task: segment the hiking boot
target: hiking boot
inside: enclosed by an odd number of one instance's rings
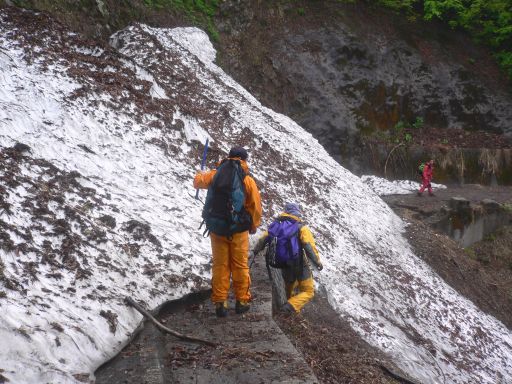
[[[294,308],[291,304],[287,302],[280,308],[280,312],[287,314],[291,314],[296,312]]]
[[[431,197],[434,197],[436,195],[433,193],[429,193],[430,198]]]
[[[238,301],[237,299],[235,307],[235,311],[237,314],[241,314],[246,312],[249,311],[250,307],[250,304],[246,301]]]
[[[217,317],[226,317],[227,315],[227,307],[228,309],[227,302],[225,301],[223,302],[219,302],[215,303],[215,312]]]
[[[422,193],[418,192],[417,191],[417,196],[422,196]]]

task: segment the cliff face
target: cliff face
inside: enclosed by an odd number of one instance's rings
[[[260,98],[265,103],[290,116],[314,135],[333,157],[356,172],[381,171],[385,157],[378,166],[368,164],[368,151],[362,143],[402,122],[408,125],[419,119],[424,127],[440,129],[464,129],[470,135],[479,130],[512,136],[512,99],[508,81],[499,71],[488,51],[468,39],[465,35],[439,24],[406,21],[403,17],[359,3],[353,6],[327,3],[298,10],[290,6],[274,12],[264,7],[254,7],[236,21],[243,25],[232,24],[229,7],[225,12],[224,24],[220,23],[224,34],[223,56],[219,57],[225,69]],[[428,132],[413,132],[411,140],[420,145]],[[445,147],[455,144],[444,140]],[[422,156],[431,156],[428,150]]]

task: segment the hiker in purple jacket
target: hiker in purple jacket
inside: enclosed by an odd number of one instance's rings
[[[296,228],[293,234],[297,239],[298,257],[293,260],[289,260],[280,267],[285,284],[286,292],[288,300],[281,309],[282,312],[298,313],[303,307],[308,302],[314,297],[314,284],[312,272],[310,266],[310,261],[319,271],[323,269],[312,233],[308,227],[304,225],[301,219],[302,215],[299,204],[293,203],[287,203],[285,209],[269,227],[269,228],[258,241],[254,249],[254,253],[256,254],[263,250],[275,233],[276,227],[284,228],[294,224]],[[293,245],[288,247],[293,248]]]

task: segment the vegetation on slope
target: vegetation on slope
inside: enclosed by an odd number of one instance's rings
[[[512,6],[509,0],[376,0],[382,5],[404,13],[413,19],[419,16],[427,20],[439,19],[447,23],[453,28],[458,28],[466,30],[477,40],[491,47],[500,65],[512,80]]]
[[[188,20],[194,24],[205,28],[210,36],[214,41],[218,41],[219,35],[214,23],[213,18],[218,13],[219,0],[144,0],[144,4],[149,7],[159,10],[165,10],[176,11],[184,15]]]

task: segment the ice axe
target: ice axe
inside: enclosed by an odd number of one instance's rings
[[[201,166],[201,171],[205,171],[204,170],[206,163],[207,154],[208,150],[209,138],[207,138],[205,144],[202,157]],[[196,200],[200,200],[199,197],[199,189],[196,189],[196,193],[195,198]]]

